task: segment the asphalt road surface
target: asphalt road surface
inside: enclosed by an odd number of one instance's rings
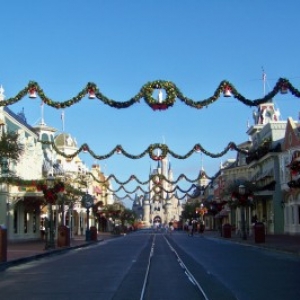
[[[195,299],[218,300],[229,300],[233,299],[246,300],[266,299],[279,300],[285,299],[292,300],[300,299],[299,279],[300,271],[300,257],[295,255],[281,253],[233,243],[229,241],[202,237],[190,237],[183,232],[175,232],[171,235],[144,230],[132,233],[126,236],[105,241],[89,247],[70,251],[59,255],[47,257],[9,268],[4,271],[0,272],[0,299],[15,299],[24,300],[37,299],[41,300],[82,299],[96,299],[133,300],[138,299],[161,300],[191,300]]]

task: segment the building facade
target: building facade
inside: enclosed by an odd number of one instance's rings
[[[2,157],[1,164],[0,189],[0,225],[7,227],[8,240],[37,239],[42,238],[47,226],[46,221],[50,219],[49,208],[42,192],[38,190],[36,182],[40,180],[45,180],[49,177],[56,178],[77,189],[85,192],[92,196],[94,206],[103,206],[113,202],[111,182],[107,181],[105,175],[101,172],[100,165],[94,164],[90,171],[77,154],[71,159],[66,156],[79,152],[77,141],[68,133],[58,133],[56,129],[45,124],[43,117],[37,126],[30,126],[27,122],[24,111],[16,114],[7,107],[0,106],[0,138],[3,133],[14,132],[18,134],[18,144],[22,150],[18,160],[12,160]],[[87,209],[82,205],[81,196],[64,193],[52,207],[54,225],[57,233],[58,225],[65,225],[70,227],[71,235],[84,235],[88,225],[97,225],[97,214],[87,213]],[[0,87],[0,102],[5,99],[4,88]]]

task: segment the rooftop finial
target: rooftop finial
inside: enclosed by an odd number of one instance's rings
[[[4,91],[5,91],[3,87],[2,86],[1,84],[0,89],[0,99],[1,101],[5,99]]]

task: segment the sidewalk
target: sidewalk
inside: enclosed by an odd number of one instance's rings
[[[62,247],[49,250],[45,250],[45,240],[23,241],[18,241],[8,242],[7,249],[7,262],[0,263],[0,271],[9,267],[10,266],[15,265],[29,261],[33,259],[39,258],[64,252],[73,249],[85,247],[89,246],[102,241],[116,237],[110,233],[99,233],[97,241],[86,241],[84,236],[76,236],[70,240],[70,247]]]
[[[200,236],[202,235],[207,238],[214,238],[223,239],[232,242],[243,244],[250,246],[264,248],[271,250],[290,253],[300,256],[300,235],[265,235],[265,243],[256,243],[254,235],[252,236],[248,236],[246,240],[245,240],[238,236],[232,231],[230,238],[226,238],[222,237],[219,231],[206,231],[202,234],[197,233],[195,236]]]

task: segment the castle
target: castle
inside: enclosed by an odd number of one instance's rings
[[[181,213],[183,209],[177,195],[173,180],[173,172],[171,168],[171,165],[167,157],[158,162],[157,168],[150,170],[149,179],[149,192],[139,196],[136,195],[132,208],[135,212],[140,220],[144,223],[145,227],[148,227],[162,225],[166,225],[170,222],[179,221]]]

